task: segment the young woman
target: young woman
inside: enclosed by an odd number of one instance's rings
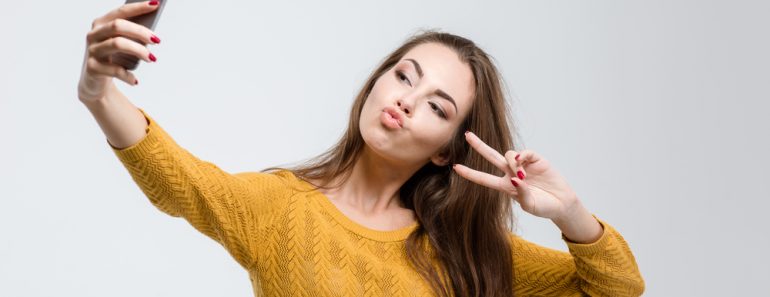
[[[87,51],[79,87],[79,99],[91,111],[107,138],[109,145],[152,204],[170,216],[181,217],[202,233],[217,241],[249,272],[256,296],[301,295],[324,296],[584,296],[640,296],[645,286],[630,248],[616,229],[588,211],[564,179],[547,160],[532,150],[514,151],[511,120],[498,73],[486,53],[469,40],[452,34],[430,31],[412,37],[392,53],[372,73],[353,102],[348,127],[340,141],[328,151],[302,166],[230,174],[182,149],[144,110],[135,106],[113,85],[112,76],[136,86],[135,75],[110,62],[110,54],[122,51],[150,62],[156,60],[146,47],[125,37],[156,44],[160,41],[149,29],[124,20],[154,10],[156,1],[127,4],[95,20],[87,38]],[[552,220],[560,229],[570,252],[557,251],[531,243],[512,233],[514,200],[529,214]]]

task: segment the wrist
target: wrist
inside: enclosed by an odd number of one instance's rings
[[[554,223],[561,231],[566,238],[573,242],[577,243],[586,244],[596,242],[602,235],[604,231],[601,225],[585,207],[579,201],[562,216],[552,220]]]
[[[565,207],[565,210],[562,215],[556,218],[552,219],[552,220],[557,226],[566,225],[578,218],[582,216],[584,217],[586,213],[590,214],[588,211],[580,201],[579,199],[573,199],[575,200]]]
[[[576,194],[572,193],[573,194],[568,195],[566,199],[561,199],[564,206],[564,210],[563,210],[562,214],[557,217],[552,219],[555,223],[563,223],[579,215],[582,211],[587,211],[583,205],[581,201]]]
[[[87,94],[87,91],[79,90],[78,97],[80,102],[88,108],[97,108],[108,104],[109,102],[117,100],[121,98],[121,96],[125,97],[117,88],[113,83],[109,83],[100,94]]]

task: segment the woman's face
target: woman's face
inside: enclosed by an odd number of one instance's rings
[[[436,165],[446,165],[439,153],[441,148],[449,142],[471,108],[474,88],[473,75],[469,66],[460,60],[458,56],[452,49],[437,43],[424,43],[413,48],[394,66],[377,79],[365,102],[359,121],[362,136],[369,149],[380,156],[398,165],[410,166],[415,165],[420,167],[429,161],[433,161]],[[393,124],[393,119],[388,114],[388,109],[401,117],[401,125]]]

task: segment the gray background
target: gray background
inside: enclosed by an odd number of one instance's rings
[[[156,30],[163,43],[151,47],[159,62],[139,65],[137,88],[116,82],[134,103],[148,111],[184,148],[230,172],[255,171],[273,165],[288,164],[314,156],[334,143],[345,127],[350,102],[368,74],[383,57],[419,28],[437,28],[471,38],[495,58],[507,83],[525,147],[543,154],[567,179],[589,210],[616,227],[630,244],[647,284],[646,296],[768,296],[770,238],[767,223],[770,153],[768,109],[770,5],[765,1],[555,1],[469,3],[429,1],[333,2],[169,1]],[[87,32],[92,20],[123,3],[119,1],[6,1],[0,11],[0,56],[1,198],[0,217],[0,296],[251,296],[248,275],[218,244],[194,230],[185,221],[164,215],[151,205],[110,150],[98,125],[76,96]],[[517,210],[520,234],[533,242],[567,251],[553,223]]]

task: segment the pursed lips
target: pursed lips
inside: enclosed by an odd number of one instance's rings
[[[391,115],[398,123],[400,127],[403,127],[403,119],[400,113],[397,111],[392,107],[387,107],[382,111],[384,111]]]

